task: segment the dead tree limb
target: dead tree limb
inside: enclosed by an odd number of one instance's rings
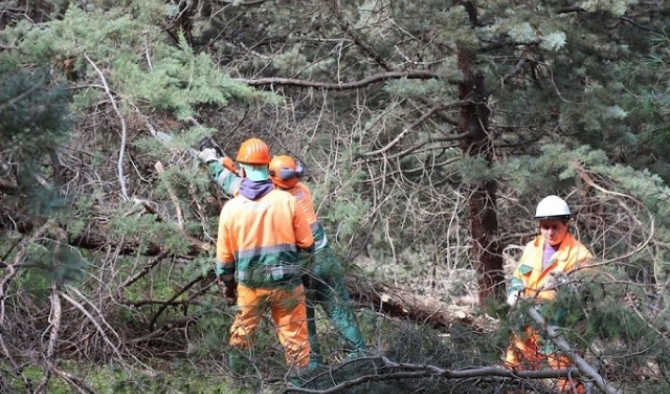
[[[186,292],[192,287],[197,284],[206,279],[209,276],[206,274],[198,277],[189,282],[178,291],[169,299],[162,305],[160,306],[158,310],[151,319],[149,326],[149,330],[153,330],[154,327],[159,317],[165,310],[169,306],[180,296]]]
[[[346,381],[324,390],[293,387],[286,389],[283,393],[329,394],[341,392],[348,388],[373,381],[407,379],[441,378],[446,379],[467,379],[487,377],[494,377],[518,380],[534,380],[572,376],[579,376],[581,372],[577,368],[565,369],[557,369],[533,371],[518,371],[497,367],[486,367],[461,370],[451,370],[432,365],[395,362],[383,356],[377,357],[360,358],[341,365],[337,368],[342,368],[353,361],[358,363],[366,359],[375,362],[381,362],[377,369],[388,368],[389,373],[378,373],[362,376]]]
[[[80,394],[97,394],[97,392],[91,387],[82,379],[67,372],[54,367],[53,371],[57,376],[65,381],[77,390]]]
[[[39,393],[46,389],[46,387],[51,377],[56,364],[55,363],[56,349],[61,325],[62,311],[61,300],[58,294],[58,288],[56,284],[52,285],[51,304],[51,310],[49,318],[50,328],[50,336],[45,357],[47,367],[44,376],[40,385],[36,388],[35,392]]]
[[[372,282],[360,277],[353,277],[345,283],[353,299],[362,307],[370,307],[393,317],[404,318],[442,330],[448,329],[453,324],[467,325],[480,332],[492,332],[498,327],[498,321],[485,315],[475,316],[466,308],[444,304],[438,300],[429,297],[417,295],[405,290],[379,282]]]
[[[337,83],[313,81],[288,78],[270,78],[248,79],[237,79],[238,82],[244,83],[250,86],[288,86],[308,88],[314,88],[337,91],[358,89],[363,88],[376,83],[384,82],[388,80],[405,78],[408,79],[432,79],[439,78],[438,74],[432,71],[424,70],[411,70],[409,71],[393,71],[371,75],[358,81]]]
[[[70,246],[90,250],[102,249],[113,243],[118,249],[120,255],[136,255],[141,246],[139,242],[133,241],[124,242],[120,243],[116,240],[111,239],[104,234],[104,228],[97,231],[88,230],[76,235],[66,232],[68,240],[67,242]],[[0,230],[9,229],[24,234],[29,233],[38,227],[43,225],[45,221],[41,219],[31,217],[19,212],[0,206]],[[186,254],[190,257],[199,256],[202,252],[206,253],[211,249],[211,245],[207,242],[200,241],[191,236],[184,236],[190,243],[188,250]],[[166,253],[165,247],[157,243],[150,243],[147,245],[142,245],[142,256],[156,256]],[[135,199],[138,203],[148,210],[148,204],[145,200]]]

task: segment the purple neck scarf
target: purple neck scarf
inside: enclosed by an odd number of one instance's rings
[[[544,249],[543,254],[543,262],[542,269],[544,270],[546,269],[551,265],[552,259],[551,259],[555,252],[559,249],[560,245],[560,244],[553,246],[549,244],[549,243],[545,241]]]
[[[267,194],[275,188],[271,180],[255,182],[248,179],[244,178],[241,183],[239,189],[239,194],[251,200],[256,200],[262,197]]]

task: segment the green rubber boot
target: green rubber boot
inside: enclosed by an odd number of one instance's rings
[[[289,377],[289,386],[297,387],[301,387],[303,383],[303,380],[298,376],[293,376]]]
[[[289,386],[299,387],[303,387],[310,378],[310,374],[316,369],[316,366],[313,367],[311,362],[307,366],[303,367],[297,368],[289,373],[289,377],[288,378],[289,382]]]

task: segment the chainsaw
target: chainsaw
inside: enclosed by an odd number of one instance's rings
[[[234,173],[237,172],[234,161],[224,153],[223,149],[218,144],[211,136],[207,136],[198,142],[197,146],[199,150],[195,150],[194,148],[188,148],[187,150],[194,158],[198,159],[200,151],[211,147],[216,153],[218,159],[225,168]],[[162,131],[156,131],[154,135],[160,141],[169,146],[172,140],[172,136]]]

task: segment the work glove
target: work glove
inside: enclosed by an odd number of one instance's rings
[[[231,282],[225,281],[219,281],[218,283],[220,287],[221,287],[225,288],[223,289],[224,295],[228,301],[229,304],[235,304],[237,300],[237,296],[236,287],[235,281],[229,281]]]
[[[507,304],[512,308],[514,308],[517,303],[520,296],[520,292],[518,291],[514,291],[508,296],[507,300]]]
[[[226,287],[225,292],[225,296],[234,303],[235,303],[237,299],[237,295],[236,290],[234,287]]]
[[[206,148],[201,151],[198,155],[199,159],[205,163],[207,164],[218,159],[216,152],[216,150],[212,148]]]

